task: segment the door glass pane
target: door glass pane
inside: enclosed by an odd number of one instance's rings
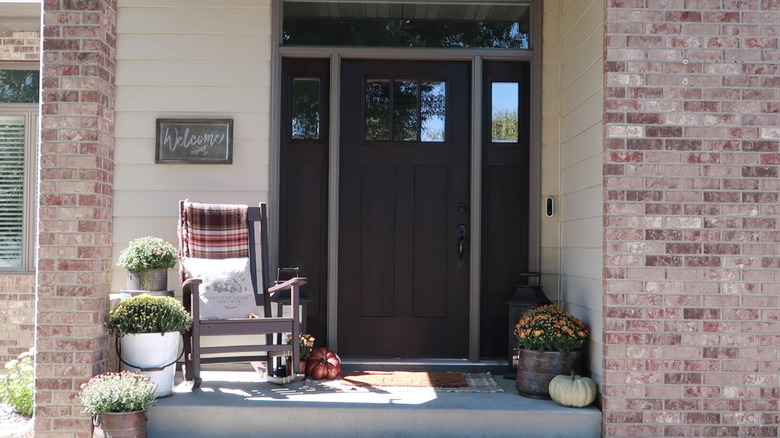
[[[446,83],[410,80],[403,81],[383,80],[368,80],[366,84],[365,109],[365,141],[401,141],[444,142],[445,135]]]
[[[502,3],[475,1],[466,3],[343,1],[324,2],[306,1],[285,1],[283,9],[283,34],[282,41],[284,45],[422,47],[481,48],[529,49],[530,2]]]
[[[445,119],[445,92],[446,88],[444,82],[422,82],[421,89],[421,116],[422,120],[421,127],[421,140],[425,142],[443,142],[445,139],[444,133]]]
[[[292,90],[292,139],[307,140],[319,140],[320,128],[320,83],[319,79],[294,79]]]
[[[21,267],[22,261],[24,182],[25,123],[25,116],[0,116],[0,268],[12,268]]]
[[[418,82],[414,81],[394,81],[393,94],[393,140],[398,141],[415,141],[419,140],[418,96]]]
[[[390,104],[390,81],[384,80],[368,80],[366,84],[365,109],[365,141],[386,141],[390,140],[389,118]]]
[[[492,142],[499,143],[517,142],[519,125],[518,121],[519,95],[519,86],[517,82],[493,82],[491,95],[492,109],[491,130]]]

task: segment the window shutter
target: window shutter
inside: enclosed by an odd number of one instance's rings
[[[25,116],[0,116],[0,267],[22,267],[22,256],[24,209],[24,187]]]

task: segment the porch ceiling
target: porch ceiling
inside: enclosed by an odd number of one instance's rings
[[[496,2],[450,3],[443,3],[429,2],[424,3],[380,2],[332,2],[310,1],[289,1],[284,4],[285,16],[292,17],[325,18],[396,19],[423,20],[468,21],[518,21],[528,14],[529,5],[521,3],[509,4]]]

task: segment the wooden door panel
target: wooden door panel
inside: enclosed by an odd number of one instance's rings
[[[441,224],[447,224],[447,206],[449,202],[447,190],[447,166],[415,166],[415,189],[414,230],[429,230],[423,233],[415,233],[413,241],[414,248],[413,259],[414,281],[413,292],[413,315],[417,317],[447,317],[447,261],[451,256],[447,238],[451,235],[455,239],[454,231]]]
[[[392,277],[395,269],[395,233],[394,204],[383,201],[394,195],[395,171],[394,166],[384,165],[372,165],[363,167],[362,182],[361,217],[374,217],[380,220],[363,223],[360,238],[360,296],[360,317],[395,317],[394,290],[394,283],[384,280]]]

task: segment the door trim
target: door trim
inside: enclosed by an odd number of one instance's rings
[[[330,55],[330,91],[331,95],[330,104],[331,117],[330,122],[330,134],[329,143],[334,146],[329,148],[329,161],[328,240],[328,268],[327,301],[327,344],[329,349],[336,350],[338,334],[338,288],[339,280],[338,276],[339,224],[339,214],[340,206],[339,202],[340,178],[340,150],[339,146],[341,118],[340,114],[341,96],[341,57],[338,53]]]
[[[272,109],[281,106],[281,57],[330,58],[331,78],[340,78],[340,63],[342,58],[388,59],[463,60],[472,62],[472,125],[471,197],[472,215],[471,219],[472,235],[470,277],[469,362],[479,362],[479,287],[481,278],[480,265],[481,246],[476,233],[483,226],[479,213],[481,206],[481,137],[480,117],[482,96],[481,83],[481,66],[483,60],[525,61],[531,63],[531,108],[541,109],[542,29],[543,9],[540,4],[532,7],[531,34],[532,48],[528,50],[444,49],[413,49],[372,47],[358,48],[336,47],[285,47],[281,45],[281,32],[282,0],[271,0],[272,23],[271,90]],[[339,161],[340,89],[339,80],[330,80],[330,131],[328,225],[327,338],[327,347],[336,350],[338,341],[338,277]],[[541,111],[531,111],[529,130],[530,140],[529,163],[530,171],[529,202],[529,269],[538,271],[540,267],[541,189]],[[279,163],[279,111],[271,111],[271,132],[270,163]],[[272,164],[270,171],[269,199],[274,206],[279,204],[279,167]],[[271,254],[278,254],[278,212],[272,208],[270,217],[271,237],[270,242]],[[271,270],[277,267],[278,262],[274,255],[271,262]]]
[[[469,361],[474,362],[479,361],[480,343],[480,308],[481,262],[482,223],[481,219],[482,203],[482,111],[483,89],[482,60],[481,56],[475,56],[472,62],[472,87],[471,130],[472,134],[471,143],[471,192],[470,196],[471,214],[470,220],[472,225],[471,238],[469,302]]]

